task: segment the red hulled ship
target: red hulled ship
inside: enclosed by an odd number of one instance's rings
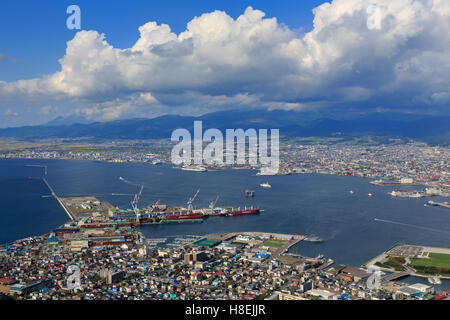
[[[172,214],[164,215],[163,218],[165,220],[175,220],[194,219],[201,219],[206,217],[207,216],[203,213],[188,213],[186,214]]]
[[[237,210],[233,209],[230,209],[223,212],[219,213],[220,216],[232,216],[249,215],[253,215],[258,214],[262,211],[258,208],[250,208],[248,209],[246,208],[242,210],[239,207]]]

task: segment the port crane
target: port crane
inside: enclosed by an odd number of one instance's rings
[[[209,207],[210,209],[214,209],[215,206],[219,198],[219,194],[214,201],[210,203]]]
[[[159,199],[151,206],[150,210],[151,214],[155,209],[156,208],[157,208],[160,202],[160,199]]]
[[[144,184],[143,183],[140,189],[139,193],[135,194],[133,199],[131,203],[132,208],[134,211],[136,215],[136,223],[139,224],[139,215],[138,203],[140,198],[142,194],[142,192],[144,188]]]
[[[193,211],[193,207],[192,204],[195,199],[197,196],[200,190],[200,188],[198,189],[197,190],[194,196],[188,200],[187,205],[188,203],[188,212],[192,212]]]

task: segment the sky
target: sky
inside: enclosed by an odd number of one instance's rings
[[[139,117],[152,117],[165,114],[195,115],[222,110],[239,109],[330,110],[342,115],[355,109],[364,112],[398,112],[448,115],[450,99],[450,6],[449,0],[401,0],[267,1],[200,0],[106,1],[2,0],[0,6],[0,127],[41,124],[60,116],[100,121]],[[66,25],[68,5],[78,5],[81,11],[81,30],[69,30]]]

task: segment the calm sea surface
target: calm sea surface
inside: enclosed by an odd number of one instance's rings
[[[186,206],[187,200],[200,188],[200,193],[194,203],[194,207],[205,207],[219,195],[218,206],[257,206],[265,210],[260,215],[236,217],[210,217],[201,224],[162,225],[140,227],[146,237],[163,237],[183,235],[201,235],[209,233],[239,231],[255,231],[315,235],[322,237],[326,241],[322,244],[301,242],[293,251],[308,256],[323,254],[339,263],[355,266],[359,266],[382,252],[399,243],[444,247],[450,247],[450,211],[444,208],[423,206],[429,198],[408,199],[394,198],[387,194],[394,188],[376,186],[368,183],[369,179],[315,174],[311,175],[276,176],[270,177],[256,176],[253,170],[230,170],[204,173],[181,171],[164,165],[158,166],[143,164],[120,164],[86,161],[58,160],[0,160],[0,244],[29,236],[43,234],[64,223],[68,218],[55,199],[48,197],[50,193],[42,181],[29,178],[43,176],[43,169],[24,165],[48,165],[47,179],[60,197],[93,195],[116,206],[128,208],[133,194],[139,190],[138,186],[122,181],[119,176],[135,184],[145,183],[145,188],[139,205],[146,206],[160,199],[161,203]],[[255,189],[256,196],[247,200],[245,196],[244,189]],[[272,185],[271,189],[260,188],[259,184],[267,181]],[[404,282],[426,282],[426,279],[408,278]],[[441,287],[450,288],[450,281],[445,281]],[[405,187],[401,190],[413,190],[418,189]],[[374,197],[368,197],[369,192],[373,193]],[[433,198],[437,201],[446,199]],[[350,190],[355,192],[352,196]]]

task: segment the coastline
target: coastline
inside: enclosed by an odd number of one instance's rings
[[[85,162],[106,163],[111,163],[109,162],[102,161],[86,160],[74,160],[76,162]],[[313,174],[315,173],[309,174],[306,173],[304,174],[301,173],[297,175],[303,175],[314,176],[318,175],[331,176],[339,176],[341,175],[323,174]],[[343,191],[343,197],[347,198],[347,196],[350,200],[351,196],[344,190]],[[326,256],[335,259],[333,258],[337,258],[331,254],[327,254]],[[348,264],[354,266],[356,267],[361,265],[359,264]],[[52,159],[50,160],[61,161],[62,159]],[[145,166],[145,163],[135,163],[137,164],[141,164]],[[365,195],[360,193],[360,197],[365,197],[363,196]],[[193,173],[192,176],[196,176],[201,177]],[[361,181],[361,183],[366,183],[364,182],[368,180],[364,179],[365,181]],[[159,165],[152,165],[152,167],[156,167]],[[73,159],[63,159],[65,160],[71,160]],[[206,232],[203,234],[207,234],[210,232]],[[149,230],[152,228],[150,227],[147,229]],[[247,175],[250,173],[244,173]],[[178,173],[174,172],[176,176],[176,174]],[[29,159],[24,159],[27,160],[31,160]],[[360,177],[358,178],[362,178],[364,177]],[[357,190],[359,189],[355,189],[353,190]],[[327,236],[329,235],[325,235],[323,236]],[[171,168],[167,168],[170,169],[171,171]],[[354,177],[355,179],[355,176],[351,176]],[[343,181],[345,180],[340,179]],[[349,176],[344,176],[347,177]],[[287,179],[290,180],[292,179]],[[352,180],[354,179],[349,179]]]

